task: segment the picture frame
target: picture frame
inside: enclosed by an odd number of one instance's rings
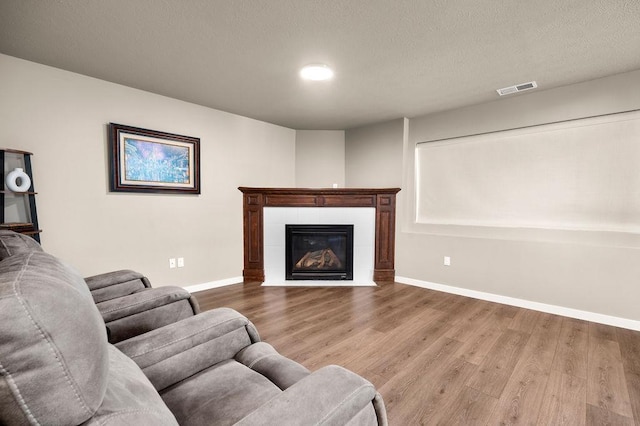
[[[114,123],[108,123],[109,143],[110,192],[164,193],[183,194],[200,194],[200,138],[193,137],[146,129]]]

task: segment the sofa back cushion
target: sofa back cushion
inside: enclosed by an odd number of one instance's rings
[[[109,365],[108,345],[104,323],[83,280],[79,275],[52,256],[40,251],[30,251],[10,256],[0,262],[0,424],[79,424],[91,418],[101,404],[105,395]]]
[[[38,243],[31,237],[8,230],[0,230],[0,261],[10,256],[33,251],[43,251],[39,243]]]
[[[102,404],[94,416],[82,426],[128,425],[178,426],[174,416],[151,383],[136,363],[121,352],[114,345],[109,345],[110,374],[104,400]]]

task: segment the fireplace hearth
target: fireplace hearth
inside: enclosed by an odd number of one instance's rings
[[[285,266],[286,280],[353,280],[353,225],[305,225],[286,225]]]

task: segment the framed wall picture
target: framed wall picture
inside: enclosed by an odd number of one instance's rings
[[[119,124],[109,123],[110,179],[110,191],[115,192],[174,193],[191,194],[200,194],[200,139],[192,137],[139,128]]]

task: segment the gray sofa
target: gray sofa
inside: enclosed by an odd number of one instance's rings
[[[329,366],[312,373],[302,366],[280,355],[267,343],[262,342],[252,323],[236,311],[224,308],[203,312],[111,345],[108,341],[103,319],[83,278],[57,258],[36,249],[7,256],[0,262],[0,424],[129,425],[204,425],[227,424],[255,425],[342,424],[387,424],[383,401],[371,384],[359,376],[338,366]]]

